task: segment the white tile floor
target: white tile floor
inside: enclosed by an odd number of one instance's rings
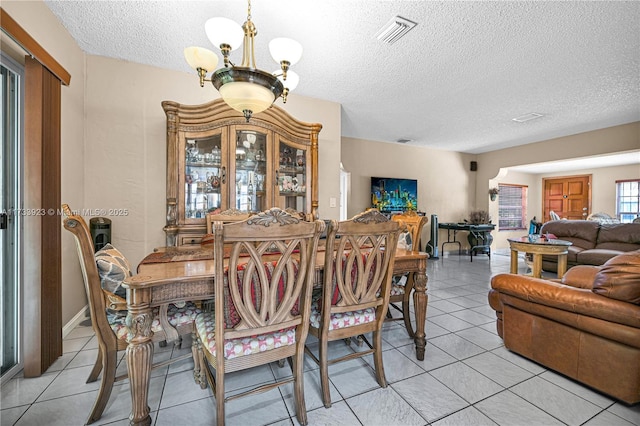
[[[640,404],[629,407],[506,350],[495,330],[495,314],[488,305],[487,294],[491,275],[509,270],[509,257],[495,252],[490,260],[486,255],[475,257],[472,264],[467,256],[451,256],[429,262],[427,340],[425,361],[417,361],[413,344],[400,322],[387,323],[384,333],[384,358],[388,387],[381,389],[374,378],[371,357],[335,365],[330,368],[332,407],[325,409],[320,401],[318,369],[309,359],[306,364],[305,397],[310,425],[518,425],[640,425]],[[98,383],[85,383],[98,351],[91,327],[80,325],[64,340],[64,354],[42,377],[31,379],[16,377],[1,388],[1,425],[83,425],[96,396]],[[215,411],[210,390],[201,390],[192,380],[192,360],[153,371],[149,401],[153,425],[212,425],[215,421]],[[297,425],[293,408],[292,387],[288,386],[227,403],[227,425]],[[228,391],[233,392],[257,383],[265,383],[290,373],[289,367],[280,368],[274,364],[231,374],[226,382]],[[129,389],[127,380],[116,384],[102,419],[97,424],[127,425],[130,408]],[[156,349],[155,359],[178,356],[186,351],[171,346]],[[359,349],[340,341],[330,345],[333,351],[340,353]],[[121,359],[119,372],[126,371],[126,362]]]

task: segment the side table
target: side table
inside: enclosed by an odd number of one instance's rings
[[[540,239],[534,242],[528,240],[528,236],[516,239],[508,239],[510,247],[511,253],[510,273],[517,274],[518,270],[518,251],[533,254],[533,277],[540,278],[542,270],[542,255],[558,255],[558,260],[557,275],[559,279],[562,278],[567,268],[567,259],[568,249],[572,244],[571,242],[557,239]]]

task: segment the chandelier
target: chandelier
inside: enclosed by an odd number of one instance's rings
[[[214,71],[218,63],[218,56],[211,50],[194,46],[185,48],[184,53],[187,62],[198,73],[201,87],[204,87],[204,81],[210,81],[219,92],[224,101],[232,108],[242,113],[248,122],[252,115],[263,111],[271,106],[277,98],[282,97],[285,104],[289,92],[298,85],[299,76],[288,68],[300,60],[302,53],[302,46],[294,40],[287,38],[275,38],[269,44],[269,50],[274,60],[281,65],[279,69],[271,73],[256,68],[254,44],[257,30],[251,19],[251,0],[248,0],[247,18],[242,27],[232,20],[222,17],[214,17],[205,22],[205,31],[212,44],[220,49],[224,60],[224,67]],[[242,44],[243,50],[242,61],[239,66],[232,63],[229,58],[231,51],[238,49]],[[212,71],[210,79],[206,78],[207,74]]]

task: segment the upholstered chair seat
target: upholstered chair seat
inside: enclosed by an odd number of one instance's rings
[[[182,307],[178,307],[173,304],[168,305],[167,318],[170,325],[177,329],[187,326],[195,321],[196,315],[201,312],[194,303],[188,302]],[[125,323],[126,317],[126,311],[122,313],[107,315],[110,327],[119,339],[126,340],[128,331]],[[151,328],[154,333],[162,333],[164,329],[161,323],[160,308],[158,307],[152,309],[153,318]]]

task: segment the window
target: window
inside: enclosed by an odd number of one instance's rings
[[[526,216],[527,186],[521,185],[499,184],[499,230],[517,230],[526,229]]]
[[[621,223],[630,223],[636,218],[640,217],[640,180],[625,180],[623,181],[616,181],[616,214]]]

